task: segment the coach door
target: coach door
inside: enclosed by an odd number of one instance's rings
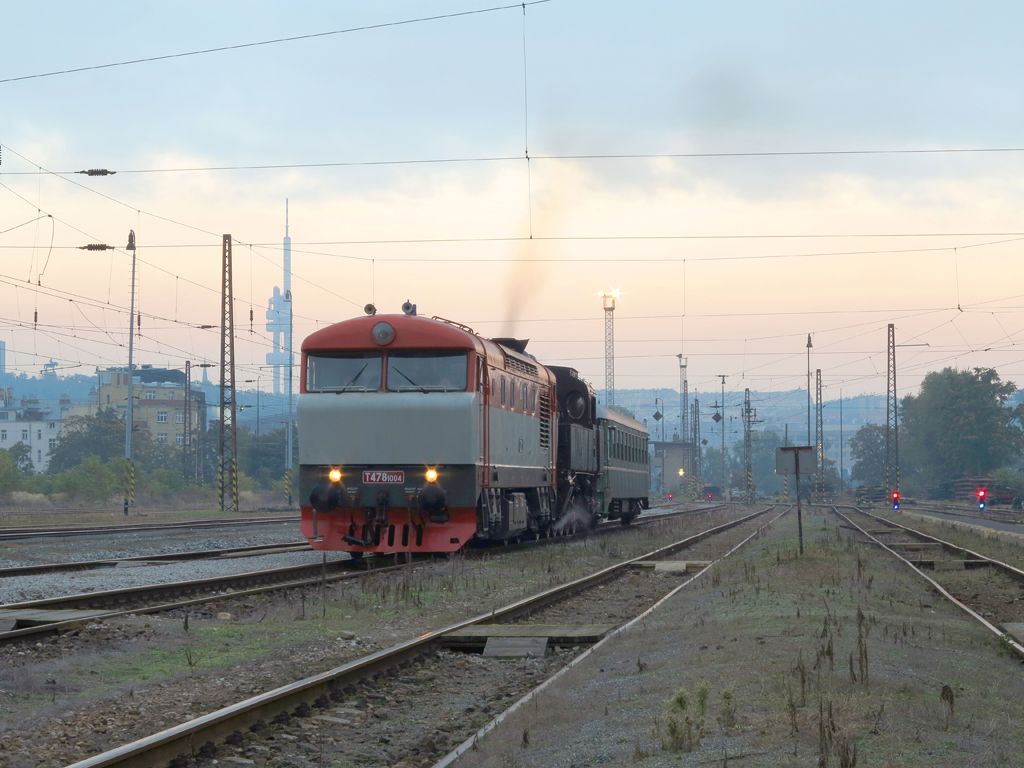
[[[490,385],[489,368],[485,357],[477,355],[477,388],[479,395],[481,414],[480,422],[481,428],[480,479],[481,488],[490,487]]]

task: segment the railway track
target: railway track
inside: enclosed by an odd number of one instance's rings
[[[970,521],[980,525],[995,524],[1006,527],[999,529],[1024,531],[1024,513],[1014,510],[988,507],[983,514],[980,510],[948,505],[914,504],[904,507],[906,512],[935,516],[941,518],[955,518]]]
[[[855,507],[835,506],[832,510],[862,535],[911,568],[931,584],[937,592],[964,611],[997,637],[1005,647],[1020,658],[1024,660],[1024,570],[972,550]],[[859,524],[855,518],[859,518],[865,525]]]
[[[638,606],[635,600],[625,600],[629,607],[601,636],[608,637],[641,620],[659,604],[746,543],[784,512],[766,519],[775,507],[768,508],[715,526],[635,558],[630,559],[479,616],[460,621],[349,662],[331,670],[252,697],[190,721],[76,763],[72,768],[97,768],[108,766],[159,766],[191,759],[191,764],[212,764],[219,743],[244,744],[247,732],[263,732],[299,726],[312,715],[334,730],[348,726],[343,705],[359,692],[367,698],[399,701],[384,693],[373,693],[374,689],[392,685],[401,686],[401,704],[416,707],[415,685],[433,690],[441,683],[429,664],[436,663],[446,679],[456,673],[447,660],[456,652],[443,650],[458,638],[516,636],[515,627],[527,618],[545,620],[553,616],[564,622],[574,609],[584,613],[601,602],[601,596],[615,590],[616,583],[625,583],[627,596],[638,595],[634,582],[655,576],[637,576],[637,569],[653,565],[641,573],[657,573],[658,563],[663,563],[716,537],[732,533],[713,558],[697,563],[689,575],[688,562],[675,569],[675,580],[667,583],[662,591]],[[484,660],[479,664],[461,664],[469,694],[478,693]],[[277,744],[294,744],[299,737],[282,733]],[[419,760],[441,751],[425,745],[426,755],[417,754]],[[518,628],[528,633],[537,631],[536,624]],[[382,741],[371,735],[371,743],[390,743],[389,736]],[[384,723],[398,739],[394,723]],[[587,600],[572,600],[587,592]],[[406,670],[408,675],[388,674]],[[564,655],[554,661],[569,661]],[[557,630],[568,635],[570,628]],[[705,544],[703,557],[710,553]]]
[[[233,597],[287,589],[300,589],[405,566],[391,564],[397,559],[384,556],[357,560],[347,559],[253,571],[213,577],[75,594],[13,603],[0,604],[0,643],[21,639],[27,636],[66,631],[94,622],[134,613],[156,613],[185,608]],[[603,523],[593,531],[523,542],[513,547],[536,546],[624,530],[623,526],[616,521]],[[714,505],[694,510],[678,510],[646,515],[634,521],[632,527],[648,525],[667,518],[686,514],[710,512],[722,509],[724,505]],[[41,572],[67,564],[40,565]],[[469,550],[470,557],[492,550]],[[265,546],[228,551],[269,549]],[[301,545],[280,545],[300,551]],[[139,559],[145,561],[160,559],[146,556]],[[206,552],[219,552],[223,557],[224,549]],[[104,564],[111,561],[91,561]]]
[[[27,636],[66,631],[86,624],[129,614],[149,614],[185,608],[226,598],[256,594],[267,591],[307,587],[314,584],[329,583],[342,579],[355,578],[367,572],[367,566],[359,561],[337,560],[323,563],[262,570],[211,578],[76,594],[55,598],[0,604],[0,643],[21,639]],[[403,567],[403,565],[369,567],[371,572]]]
[[[308,551],[312,548],[304,540],[286,543],[255,545],[251,546],[142,555],[119,558],[34,564],[0,568],[0,578],[16,576],[22,576],[69,571],[91,570],[116,567],[120,564],[156,564],[186,561],[261,555],[297,551]]]
[[[117,525],[68,527],[27,527],[0,528],[0,541],[14,541],[33,538],[82,536],[143,532],[165,530],[186,530],[289,523],[298,523],[299,517],[293,514],[283,516],[222,519],[205,519],[189,521],[152,523],[134,523]]]

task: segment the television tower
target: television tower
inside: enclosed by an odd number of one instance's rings
[[[291,239],[289,233],[288,210],[288,200],[286,199],[285,233],[283,241],[283,288],[275,286],[266,311],[266,329],[272,336],[273,350],[266,355],[266,363],[272,367],[273,391],[275,395],[287,394],[289,406],[291,401],[292,326],[291,263]]]

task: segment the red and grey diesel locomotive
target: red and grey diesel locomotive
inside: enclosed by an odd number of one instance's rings
[[[409,314],[364,316],[335,324],[309,335],[302,345],[298,414],[302,532],[315,549],[362,552],[453,552],[473,541],[504,541],[526,535],[551,535],[608,518],[628,523],[647,507],[649,482],[648,434],[644,426],[623,414],[598,407],[594,390],[571,368],[543,365],[525,351],[525,340],[482,338],[469,327],[439,318],[419,317],[408,303]]]

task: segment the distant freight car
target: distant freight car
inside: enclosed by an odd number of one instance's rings
[[[466,326],[442,319],[419,317],[408,303],[408,314],[358,317],[317,331],[303,342],[298,413],[302,531],[314,548],[352,552],[452,552],[474,541],[505,541],[526,536],[556,535],[609,518],[628,523],[648,506],[647,430],[629,417],[597,408],[594,390],[571,368],[545,367],[526,351],[526,340],[482,338]]]

